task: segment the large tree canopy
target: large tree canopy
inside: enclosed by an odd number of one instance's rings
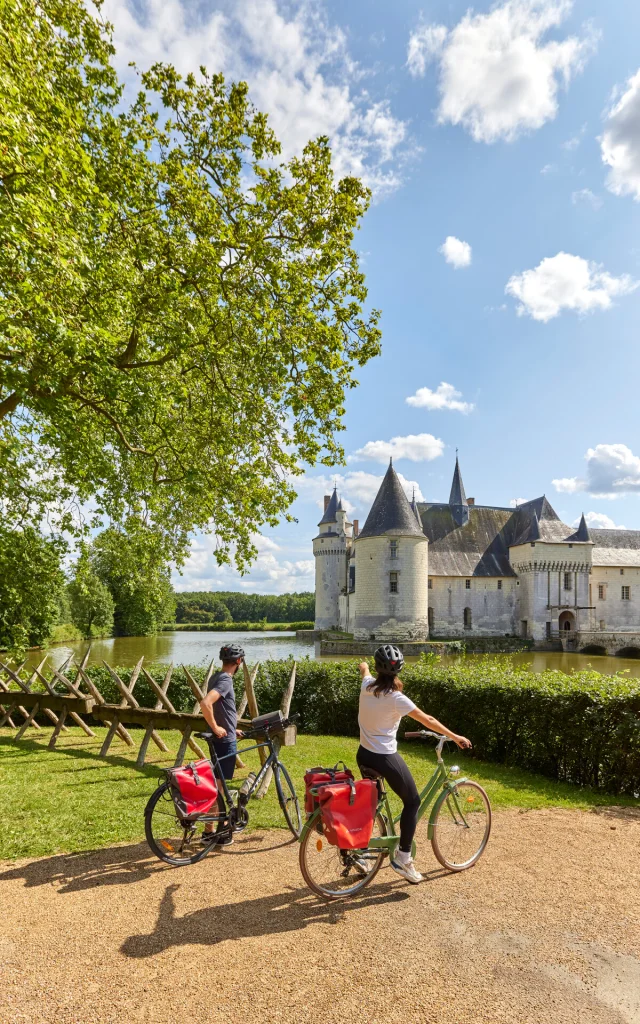
[[[345,390],[355,385],[354,368],[379,352],[378,313],[363,314],[366,291],[352,237],[370,197],[358,179],[334,180],[327,138],[311,141],[296,160],[278,163],[279,146],[263,114],[251,107],[245,83],[230,85],[203,70],[182,80],[172,67],[157,65],[141,76],[141,91],[132,107],[123,109],[108,30],[76,0],[0,0],[0,498],[7,514],[20,521],[62,511],[73,496],[120,523],[133,514],[164,535],[173,556],[181,554],[190,530],[211,528],[216,535],[220,560],[234,550],[241,567],[254,553],[250,535],[285,514],[293,496],[291,482],[302,462],[331,464],[344,457],[335,435],[342,427]]]

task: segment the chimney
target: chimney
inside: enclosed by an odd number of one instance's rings
[[[353,523],[353,535],[354,539],[358,537],[359,531],[359,520],[354,518]]]
[[[475,498],[471,497],[469,497],[468,496],[467,501],[468,506],[472,506],[475,505]]]
[[[331,495],[324,495],[324,507],[323,511],[326,512],[328,506],[331,499]]]

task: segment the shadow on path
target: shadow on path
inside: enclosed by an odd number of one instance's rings
[[[410,897],[406,891],[398,891],[397,883],[384,883],[367,889],[362,896],[332,904],[322,902],[305,887],[241,902],[224,904],[192,912],[180,917],[176,916],[174,894],[181,886],[174,884],[168,886],[161,900],[155,930],[150,934],[133,935],[126,939],[121,948],[123,955],[132,958],[144,958],[156,955],[169,948],[191,944],[202,945],[216,945],[221,942],[301,930],[314,923],[336,924],[345,919],[346,915],[365,908],[403,902]]]

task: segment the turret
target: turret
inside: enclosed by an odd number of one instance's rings
[[[469,509],[458,460],[456,455],[456,461],[449,501],[452,515],[456,523],[461,526],[467,523],[469,519]]]
[[[395,641],[415,639],[422,640],[428,638],[428,542],[391,463],[389,467],[361,532],[354,542],[356,555],[354,635],[356,639],[369,639]]]
[[[315,561],[315,629],[325,629],[338,628],[340,621],[340,596],[347,591],[348,561],[348,553],[351,541],[352,526],[334,488],[332,495],[325,498],[325,506],[324,513],[319,523],[319,532],[313,541],[313,550]]]

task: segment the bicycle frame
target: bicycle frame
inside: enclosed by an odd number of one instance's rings
[[[220,768],[221,762],[230,757],[235,757],[260,748],[268,747],[270,753],[246,793],[247,802],[253,793],[261,784],[268,770],[274,766],[278,759],[278,755],[274,748],[272,739],[269,735],[266,740],[260,742],[219,758],[214,749],[209,751],[213,755],[210,759],[213,765],[217,784],[221,790],[229,808],[236,807],[238,798],[238,790],[230,790]],[[216,813],[198,815],[198,823],[214,823],[221,820],[221,815]]]

